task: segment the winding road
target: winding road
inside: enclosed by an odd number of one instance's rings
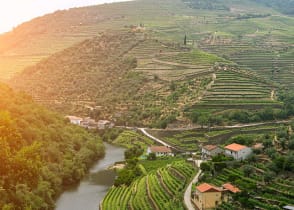
[[[155,141],[167,147],[169,147],[175,149],[176,149],[176,148],[159,139],[153,136],[147,132],[145,128],[138,128],[138,130],[139,130],[145,135]]]
[[[200,169],[200,165],[202,161],[200,160],[196,160],[196,163],[199,168],[199,171],[198,172],[190,183],[186,189],[185,193],[184,194],[184,203],[186,207],[186,209],[191,210],[195,210],[195,208],[193,204],[192,203],[191,198],[192,184],[198,182],[198,179],[200,175],[203,172]]]

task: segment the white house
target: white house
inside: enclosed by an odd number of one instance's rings
[[[70,121],[70,123],[77,125],[81,125],[81,123],[83,120],[84,119],[79,117],[73,116],[66,116],[66,119],[67,117]]]
[[[207,146],[203,146],[202,149],[201,154],[202,152],[202,159],[206,159],[217,155],[223,153],[223,150],[216,145],[205,145]]]
[[[225,148],[225,155],[233,157],[236,160],[243,160],[245,159],[252,154],[252,149],[246,146],[234,143],[233,144],[227,145]]]
[[[81,123],[81,126],[85,128],[92,129],[96,129],[97,127],[97,122],[93,119],[89,118],[91,117],[86,117],[86,119],[85,117]]]
[[[149,148],[148,146],[147,152],[148,156],[150,153],[156,153],[154,154],[158,157],[159,156],[173,156],[172,150],[168,147],[164,146],[150,146]]]

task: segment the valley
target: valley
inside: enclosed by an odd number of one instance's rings
[[[123,167],[115,170],[116,175],[112,184],[103,189],[108,190],[104,198],[95,199],[97,209],[188,209],[183,198],[187,189],[194,209],[210,209],[197,206],[205,191],[197,187],[212,185],[212,190],[221,193],[221,200],[213,201],[215,209],[282,209],[288,205],[293,205],[293,169],[294,63],[294,20],[291,0],[281,3],[277,0],[264,1],[260,0],[137,0],[57,11],[29,21],[0,36],[0,88],[0,139],[2,159],[7,166],[0,167],[1,176],[0,183],[0,209],[55,209],[55,201],[66,188],[78,183],[86,177],[91,165],[104,155],[102,141],[125,148],[124,160],[115,160]],[[95,122],[107,120],[115,126],[108,127],[81,128],[80,124],[62,118],[69,115],[81,120],[86,118]],[[250,150],[250,156],[240,160],[229,157],[225,147],[231,144],[237,144]],[[234,184],[240,192],[231,194],[222,187],[226,183]],[[219,148],[220,153],[206,157],[205,148]],[[198,181],[192,180],[198,172]],[[150,152],[153,147],[159,150]]]

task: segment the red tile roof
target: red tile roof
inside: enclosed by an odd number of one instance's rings
[[[226,149],[234,151],[236,151],[236,152],[241,150],[247,148],[246,146],[234,143],[229,145],[228,145],[224,148]]]
[[[233,193],[241,192],[242,191],[238,188],[229,183],[225,183],[227,184],[223,184],[223,188],[224,188],[232,192]]]
[[[151,146],[150,148],[151,152],[157,153],[155,152],[167,153],[171,153],[172,152],[171,149],[165,146]]]
[[[207,145],[203,147],[205,149],[209,151],[213,150],[219,147],[216,145]]]
[[[205,183],[204,183],[200,185],[195,188],[202,193],[205,192],[221,192],[221,189],[218,188],[209,184]]]

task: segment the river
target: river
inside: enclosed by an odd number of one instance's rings
[[[109,144],[105,144],[105,158],[101,159],[91,168],[89,172],[81,182],[78,186],[73,187],[64,192],[56,202],[56,210],[98,210],[100,201],[104,198],[109,188],[113,185],[114,180],[116,173],[112,170],[105,170],[115,162],[124,160],[124,153],[125,149],[121,147],[114,146]]]

